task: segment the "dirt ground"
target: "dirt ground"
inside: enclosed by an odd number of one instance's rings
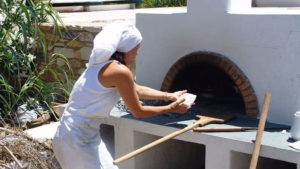
[[[32,138],[15,129],[0,128],[0,168],[7,169],[61,169],[53,153],[52,146],[52,140],[47,140],[43,142]]]

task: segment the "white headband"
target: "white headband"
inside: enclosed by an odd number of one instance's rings
[[[138,29],[133,25],[131,25],[125,22],[119,21],[113,23],[106,26],[101,32],[97,34],[94,40],[94,44],[92,52],[90,56],[89,62],[88,65],[90,66],[99,64],[104,62],[108,60],[116,51],[123,52],[127,52],[131,50],[139,44],[141,43],[142,39],[142,37]]]

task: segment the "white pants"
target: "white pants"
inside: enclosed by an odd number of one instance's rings
[[[94,119],[81,117],[82,116],[75,116],[71,115],[66,117],[64,116],[61,120],[55,136],[53,140],[53,147],[55,155],[60,164],[63,169],[118,169],[118,167],[113,164],[113,160],[111,155],[108,151],[103,141],[101,141],[100,132],[99,128],[100,124],[99,119],[95,118]]]

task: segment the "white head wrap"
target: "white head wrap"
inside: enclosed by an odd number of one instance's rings
[[[108,25],[98,34],[96,36],[94,40],[93,48],[89,61],[88,65],[90,66],[99,64],[104,62],[108,60],[116,51],[121,52],[127,52],[131,50],[139,44],[141,43],[142,39],[142,37],[138,29],[133,25],[129,24],[125,22],[118,21]]]

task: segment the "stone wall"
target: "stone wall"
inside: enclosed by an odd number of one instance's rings
[[[99,27],[93,26],[89,27],[75,26],[67,26],[67,29],[62,30],[62,38],[58,33],[54,33],[52,24],[44,24],[40,26],[41,30],[45,33],[47,41],[48,47],[48,54],[50,57],[53,53],[57,53],[65,55],[69,60],[74,76],[72,80],[75,81],[85,69],[93,46],[93,40],[96,34],[100,32],[102,27],[100,25]],[[67,67],[66,63],[61,59],[57,59],[57,66]]]
[[[73,26],[75,25],[65,26],[68,29],[62,30],[62,37],[57,33],[55,34],[53,30],[53,25],[49,24],[44,24],[39,27],[45,33],[47,42],[48,50],[48,57],[55,53],[61,54],[65,55],[68,59],[70,63],[74,76],[72,78],[73,84],[77,79],[83,72],[86,68],[86,63],[88,62],[93,46],[93,40],[96,35],[100,32],[102,28],[105,24],[101,24],[95,25],[95,24],[84,26]],[[67,71],[67,66],[63,59],[58,59],[56,65],[62,67]],[[129,66],[131,71],[135,74],[136,63],[134,59],[133,64]],[[47,78],[51,80],[51,77]]]

